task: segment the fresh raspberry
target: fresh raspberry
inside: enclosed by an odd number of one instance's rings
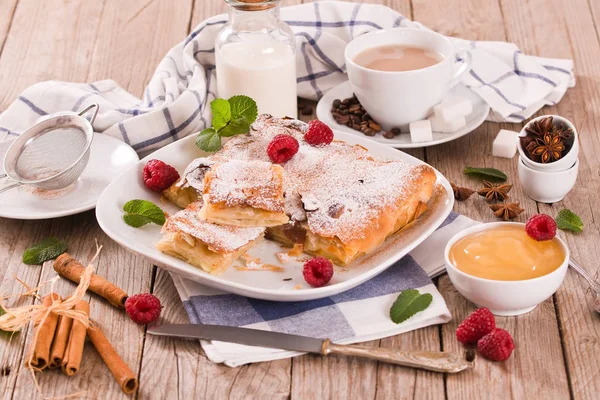
[[[323,286],[328,283],[331,279],[333,275],[334,271],[332,262],[326,258],[320,257],[315,257],[305,262],[303,269],[303,274],[305,281],[309,284],[314,287],[319,287]]]
[[[527,222],[525,228],[526,231],[529,236],[537,241],[545,241],[550,240],[555,237],[557,227],[556,223],[553,218],[548,215],[544,214],[536,214],[531,217]]]
[[[299,144],[297,140],[293,137],[289,135],[284,134],[280,134],[275,136],[269,144],[267,148],[267,153],[269,157],[273,163],[283,163],[289,160],[298,152],[299,148]]]
[[[146,186],[153,191],[160,192],[168,188],[180,178],[179,173],[171,166],[159,160],[153,159],[148,161],[143,170],[143,179]]]
[[[126,312],[134,322],[140,325],[148,324],[158,319],[161,311],[161,304],[159,299],[155,296],[149,293],[142,294],[137,294],[127,298],[124,305]]]
[[[503,361],[509,358],[514,348],[514,342],[509,332],[503,329],[497,328],[480,339],[477,344],[477,348],[481,355],[490,360],[495,361]]]
[[[459,326],[456,331],[456,336],[458,341],[464,344],[476,343],[480,339],[491,332],[495,329],[495,318],[488,308],[479,308],[472,312]]]
[[[311,120],[308,125],[308,129],[304,137],[305,141],[310,144],[314,146],[321,145],[326,145],[330,144],[333,140],[334,135],[332,130],[329,126],[322,122],[318,120]]]

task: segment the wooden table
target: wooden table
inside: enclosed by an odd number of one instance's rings
[[[518,348],[506,363],[492,363],[481,359],[474,370],[455,375],[443,375],[347,358],[304,356],[292,359],[249,365],[234,369],[209,362],[197,342],[153,337],[98,297],[90,296],[91,312],[128,365],[139,374],[139,398],[325,398],[578,398],[600,398],[600,319],[586,306],[591,302],[583,281],[572,272],[556,294],[529,314],[515,318],[498,318],[498,325],[512,333]],[[575,122],[581,133],[580,175],[578,184],[562,203],[551,205],[539,204],[525,196],[517,178],[516,161],[491,157],[491,142],[500,128],[519,130],[518,125],[486,123],[470,135],[444,145],[410,151],[459,184],[477,185],[460,172],[465,165],[495,167],[506,172],[515,186],[510,195],[526,209],[518,221],[540,211],[554,216],[561,208],[570,208],[583,218],[586,230],[580,235],[565,234],[574,257],[595,274],[600,254],[600,176],[600,139],[595,130],[600,124],[600,2],[581,0],[378,0],[442,33],[470,39],[512,41],[528,54],[574,59],[577,83],[557,106],[544,108],[539,114],[560,114]],[[134,94],[140,96],[161,57],[202,20],[226,9],[220,0],[127,0],[72,1],[68,0],[0,0],[0,111],[6,108],[24,88],[37,82],[52,79],[83,82],[111,78]],[[50,235],[68,239],[71,254],[84,261],[93,253],[94,237],[105,247],[97,263],[97,271],[130,293],[152,292],[164,302],[163,317],[167,322],[189,322],[168,274],[110,241],[100,230],[93,211],[72,217],[40,221],[0,220],[0,268],[3,278],[0,288],[2,295],[24,291],[14,279],[15,274],[32,287],[54,276],[51,265],[27,266],[20,262],[24,248]],[[71,379],[54,370],[37,375],[45,396],[56,396],[87,390],[86,398],[125,398],[93,348],[87,345],[80,373]],[[445,275],[437,283],[455,319],[450,323],[368,343],[375,346],[462,351],[454,335],[458,323],[475,307],[457,293]],[[23,367],[31,332],[26,331],[8,341],[0,340],[0,384],[5,398],[23,399],[37,396],[30,374]],[[483,200],[457,203],[454,210],[484,222],[495,219]],[[57,290],[69,294],[75,286],[62,281]],[[23,298],[18,304],[30,303],[32,298]]]

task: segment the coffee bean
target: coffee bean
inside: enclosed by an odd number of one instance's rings
[[[377,132],[381,131],[381,126],[376,123],[375,122],[371,120],[371,122],[369,122],[369,127]]]
[[[351,103],[352,99],[351,98],[347,98],[343,100],[342,99],[342,104],[347,105],[349,105]]]
[[[376,132],[375,130],[367,128],[368,129],[363,130],[364,135],[372,137],[373,136],[375,136]]]
[[[369,115],[365,113],[365,114],[362,115],[362,121],[369,121],[370,117]]]
[[[383,137],[388,139],[392,139],[396,136],[395,135],[392,131],[385,131],[384,130]]]
[[[341,100],[339,99],[335,99],[333,102],[333,107],[338,108],[341,104]]]
[[[392,128],[391,131],[393,134],[397,135],[401,133],[400,129],[398,128]]]
[[[356,104],[353,105],[349,107],[349,111],[352,112],[360,111],[361,107],[360,105]]]
[[[340,113],[343,115],[348,115],[349,113],[347,109],[340,109]]]
[[[351,125],[352,129],[360,131],[361,130],[361,126],[358,124],[355,123]]]

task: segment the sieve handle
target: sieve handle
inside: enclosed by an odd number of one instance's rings
[[[15,183],[17,184],[10,185],[1,189],[0,188],[0,193],[2,193],[9,190],[19,186],[22,185],[19,183]]]
[[[93,124],[99,110],[99,105],[94,103],[95,104],[92,104],[87,107],[78,114],[80,116],[82,116],[88,112],[93,108],[94,108],[94,111],[92,115],[90,120],[90,124],[94,125]]]

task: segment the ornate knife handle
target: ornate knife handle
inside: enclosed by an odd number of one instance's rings
[[[418,351],[406,351],[398,349],[370,347],[355,345],[344,345],[332,343],[329,338],[323,342],[321,353],[324,357],[330,354],[336,354],[366,358],[403,366],[423,369],[436,372],[456,373],[472,367],[475,362],[475,353],[467,353],[467,358],[456,353],[442,352]]]

